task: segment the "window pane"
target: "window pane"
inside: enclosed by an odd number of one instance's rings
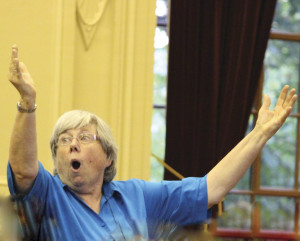
[[[300,48],[300,44],[296,42],[285,41],[279,40],[269,40],[269,41],[265,57],[265,72],[264,89],[264,93],[269,94],[271,99],[271,108],[274,108],[281,89],[285,84],[287,84],[294,88],[298,90],[299,74],[299,64]],[[297,111],[297,106],[294,107],[293,112]]]
[[[290,188],[294,188],[294,176],[296,148],[296,136],[297,132],[296,125],[296,119],[292,118],[288,118],[286,122],[276,135],[272,138],[271,138],[262,152],[261,171],[260,175],[261,179],[261,186],[273,187]],[[271,105],[270,109],[274,108],[281,89],[283,85],[288,84],[292,87],[298,89],[299,73],[299,65],[300,47],[299,43],[279,40],[270,40],[265,57],[265,76],[263,92],[269,95],[271,99]],[[293,110],[294,114],[297,111],[298,100],[296,106]]]
[[[168,21],[168,0],[157,0],[156,3],[156,9],[155,13],[157,17],[157,24],[160,26],[166,26]]]
[[[164,173],[164,169],[162,165],[158,162],[156,158],[152,157],[151,158],[151,172],[150,181],[157,182],[159,182],[163,180]]]
[[[294,218],[295,204],[293,198],[281,197],[271,197],[263,196],[257,198],[257,201],[260,202],[261,211],[260,215],[261,225],[261,230],[276,230],[293,231],[294,227]]]
[[[152,134],[152,153],[161,158],[162,159],[164,159],[165,151],[165,135],[166,131],[165,124],[165,113],[166,113],[165,109],[154,109],[153,111],[152,124],[151,130]],[[151,181],[161,181],[163,178],[164,171],[164,167],[157,161],[153,158],[151,158]]]
[[[272,29],[277,31],[294,32],[300,32],[300,7],[299,0],[278,0],[273,21],[272,28]]]
[[[297,120],[296,118],[288,117],[285,124],[281,128],[267,143],[262,152],[261,161],[261,173],[260,171],[261,186],[268,187],[294,188],[295,162],[296,148]]]
[[[218,218],[217,222],[219,228],[230,228],[237,229],[250,230],[251,226],[251,215],[252,209],[251,200],[250,196],[246,195],[238,195],[230,194],[226,196],[224,204],[225,210],[224,214]]]
[[[166,105],[166,95],[167,89],[166,91],[167,74],[168,52],[168,37],[166,32],[164,28],[160,27],[157,27],[156,30],[155,42],[154,65],[154,92],[153,103],[156,105]]]
[[[155,49],[160,49],[164,48],[168,45],[169,41],[169,37],[168,35],[167,28],[165,27],[156,27],[155,36],[154,45]],[[167,69],[165,67],[164,69],[164,73],[165,73]]]

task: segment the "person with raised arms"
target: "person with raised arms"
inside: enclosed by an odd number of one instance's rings
[[[270,99],[266,94],[260,109],[255,128],[246,136],[204,177],[191,177],[178,181],[164,181],[157,183],[134,179],[123,181],[113,181],[116,171],[116,165],[118,149],[109,126],[100,118],[94,114],[87,111],[75,110],[64,113],[58,120],[51,135],[50,143],[54,165],[54,175],[50,174],[38,160],[38,152],[36,132],[36,89],[32,78],[24,63],[20,62],[18,56],[18,49],[15,44],[12,48],[12,53],[8,79],[15,87],[21,96],[17,104],[17,112],[11,136],[7,171],[10,194],[23,203],[25,224],[23,228],[23,235],[32,240],[81,240],[131,240],[135,237],[142,237],[146,239],[156,239],[153,226],[163,224],[171,224],[182,226],[206,222],[210,218],[211,212],[210,208],[221,201],[226,194],[235,186],[249,168],[265,144],[277,131],[281,127],[292,110],[297,98],[295,89],[289,90],[289,86],[284,86],[279,97],[275,109],[270,111]]]

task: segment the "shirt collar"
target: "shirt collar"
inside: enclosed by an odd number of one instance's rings
[[[102,187],[103,195],[107,198],[105,199],[109,199],[114,195],[120,193],[120,190],[119,189],[114,182],[106,182],[104,183],[103,183]]]
[[[102,189],[103,193],[107,199],[111,198],[115,193],[120,193],[120,191],[119,189],[114,182],[104,182],[102,186]],[[59,181],[60,186],[64,189],[66,189],[66,188],[70,190],[68,186],[61,181],[58,174],[54,177],[57,178]]]
[[[67,185],[63,183],[62,182],[58,174],[57,174],[53,177],[57,179],[60,186],[65,189],[66,186],[67,188]]]

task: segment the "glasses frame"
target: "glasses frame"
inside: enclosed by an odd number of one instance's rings
[[[73,139],[76,139],[78,143],[85,145],[88,144],[93,143],[93,142],[98,140],[99,139],[97,135],[92,133],[88,133],[84,132],[76,136],[73,136],[66,134],[62,137],[63,134],[58,138],[56,146],[70,146],[73,141]],[[69,140],[65,142],[61,142],[61,140],[64,137],[65,139]],[[81,139],[85,137],[90,137],[89,139],[85,140]]]

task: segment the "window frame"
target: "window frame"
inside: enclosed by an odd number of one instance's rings
[[[251,217],[251,230],[243,230],[227,228],[218,228],[216,222],[212,222],[210,229],[215,237],[247,238],[271,238],[292,240],[296,239],[300,239],[300,228],[298,231],[299,221],[299,203],[300,195],[299,182],[300,136],[300,106],[298,103],[298,108],[296,112],[289,115],[290,118],[297,118],[297,127],[296,148],[295,165],[294,188],[292,189],[260,187],[261,154],[259,155],[252,166],[251,181],[251,190],[240,190],[234,189],[229,192],[230,194],[243,195],[247,195],[251,197],[251,202],[253,206]],[[266,230],[260,230],[260,206],[256,199],[259,196],[267,196],[286,197],[293,198],[295,203],[294,228],[293,232],[288,231]],[[260,77],[259,84],[252,111],[251,110],[251,115],[253,115],[255,121],[257,120],[258,112],[261,105],[262,93],[264,78],[264,69],[263,67]],[[269,39],[271,40],[294,41],[300,43],[300,33],[289,33],[277,31],[271,31]],[[300,68],[299,66],[298,88],[300,91]],[[299,64],[300,66],[300,55],[299,57]]]
[[[230,194],[246,195],[251,197],[251,203],[254,204],[251,216],[251,226],[250,230],[243,230],[226,228],[218,228],[215,220],[209,225],[209,229],[214,236],[222,238],[222,237],[241,238],[249,239],[256,238],[282,239],[289,240],[300,239],[300,227],[298,231],[300,211],[299,208],[300,191],[298,182],[299,178],[300,140],[300,104],[298,104],[296,113],[292,113],[289,117],[297,118],[297,126],[295,172],[295,176],[294,189],[274,188],[269,188],[261,187],[260,182],[261,156],[257,158],[252,166],[251,181],[251,190],[240,190],[234,189],[230,191]],[[286,197],[293,198],[295,202],[294,229],[293,232],[289,231],[288,232],[272,230],[260,230],[260,206],[255,198],[261,196],[267,196]],[[276,31],[271,31],[269,38],[271,40],[294,41],[300,43],[300,33],[292,33]],[[251,115],[253,115],[254,122],[256,121],[259,109],[261,105],[262,93],[264,78],[264,68],[261,73],[258,89]],[[168,22],[162,21],[158,17],[157,22],[157,27],[164,27],[168,28]],[[156,105],[154,102],[153,109],[162,109],[166,110],[166,105]],[[300,70],[299,68],[298,88],[300,91]],[[152,156],[157,159],[153,154]]]

